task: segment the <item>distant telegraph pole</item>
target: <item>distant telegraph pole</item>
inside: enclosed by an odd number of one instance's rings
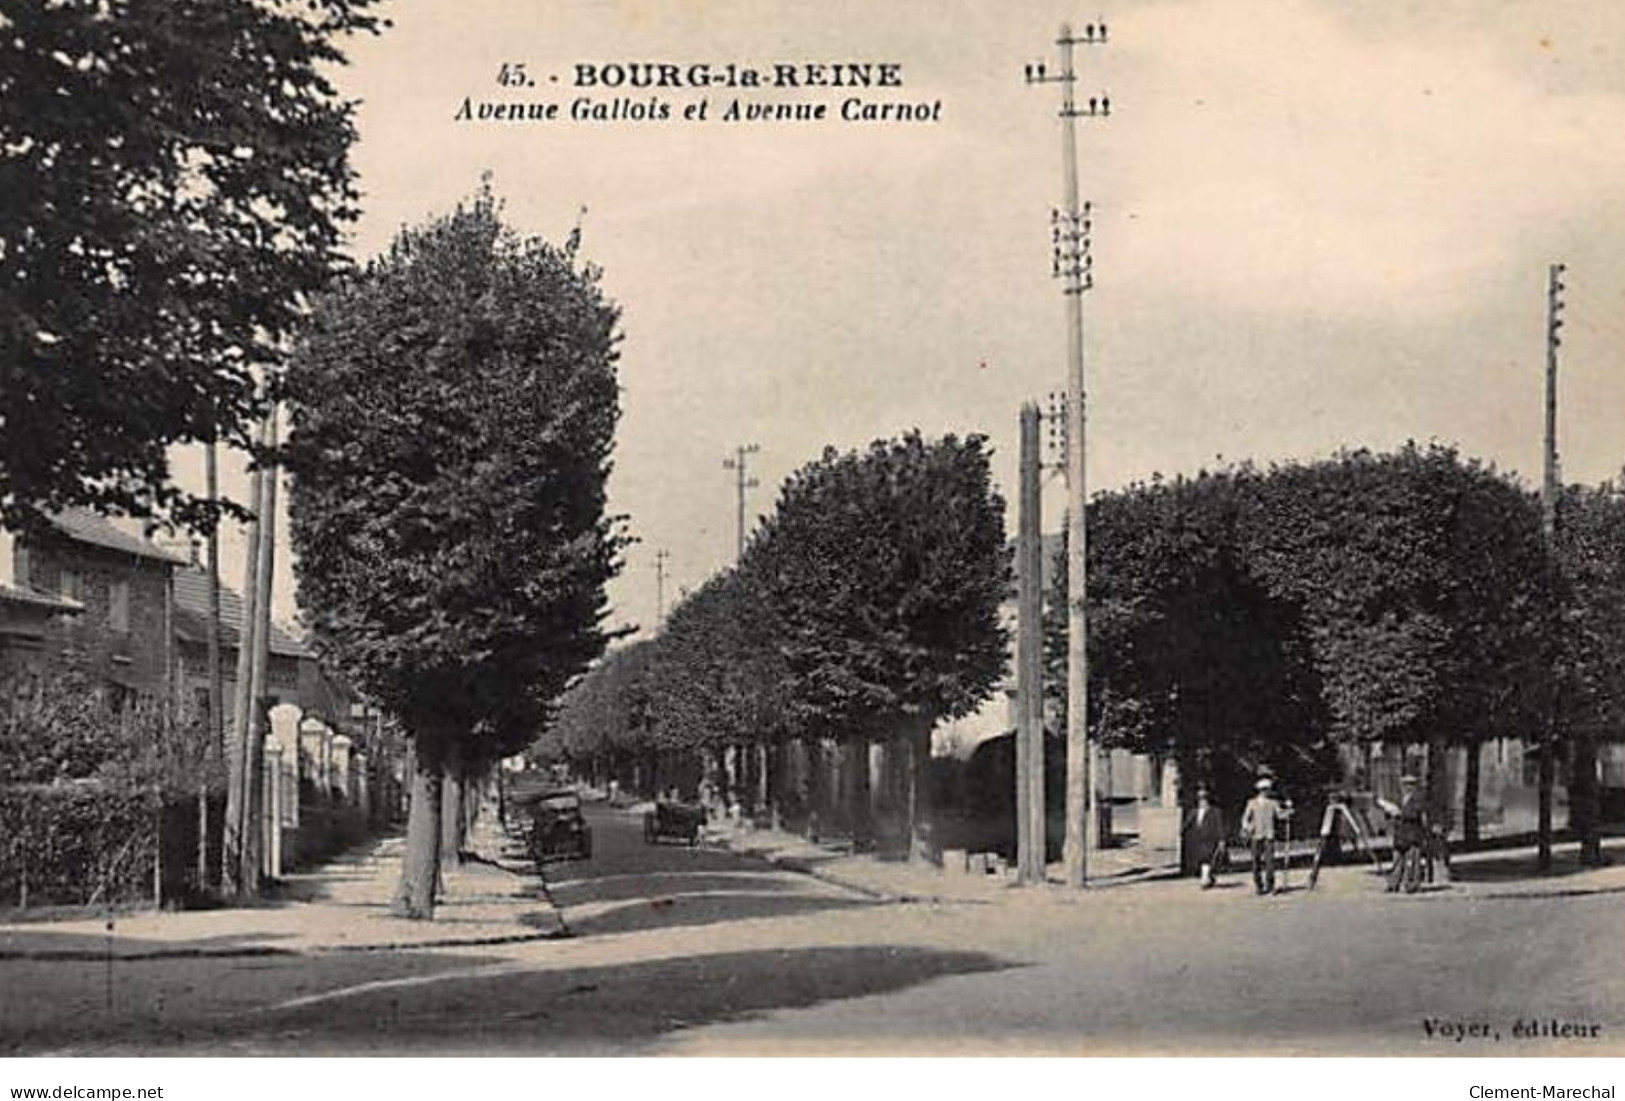
[[[1558,500],[1561,485],[1557,433],[1557,400],[1558,354],[1562,321],[1565,264],[1558,263],[1548,266],[1548,283],[1543,477],[1541,495],[1543,531],[1548,551],[1555,562]],[[1552,857],[1552,811],[1555,764],[1555,743],[1558,732],[1557,700],[1551,699],[1546,734],[1539,754],[1538,769],[1537,866],[1543,872],[1550,870]]]
[[[1080,205],[1076,147],[1076,118],[1110,116],[1110,100],[1106,95],[1092,96],[1082,110],[1076,105],[1074,51],[1075,45],[1104,45],[1109,38],[1105,23],[1086,25],[1083,36],[1074,36],[1070,24],[1062,24],[1056,44],[1060,52],[1060,73],[1050,75],[1043,62],[1027,65],[1026,77],[1028,84],[1057,83],[1061,86],[1063,209],[1053,212],[1054,275],[1064,280],[1068,361],[1067,452],[1068,518],[1068,668],[1066,826],[1064,853],[1066,881],[1070,887],[1083,887],[1087,879],[1087,830],[1094,829],[1087,716],[1086,592],[1085,566],[1087,543],[1086,516],[1087,492],[1085,450],[1085,387],[1082,294],[1093,287],[1090,249],[1091,205]]]
[[[761,450],[755,443],[736,447],[734,458],[724,460],[723,467],[736,473],[737,514],[736,562],[742,560],[746,537],[745,502],[747,490],[758,486],[758,480],[748,476],[747,468],[748,456],[756,454]]]
[[[657,584],[657,627],[663,627],[665,621],[664,600],[664,584],[666,573],[666,564],[670,556],[667,550],[660,548],[655,553],[655,568]]]

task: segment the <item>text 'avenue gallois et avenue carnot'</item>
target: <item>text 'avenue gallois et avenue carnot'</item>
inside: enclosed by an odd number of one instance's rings
[[[935,123],[943,119],[942,99],[898,95],[904,87],[903,65],[898,62],[776,62],[768,64],[639,62],[574,64],[568,83],[578,94],[543,99],[534,90],[563,83],[557,72],[538,76],[524,60],[499,63],[494,83],[505,91],[492,99],[464,95],[453,112],[453,122],[465,123],[631,122],[900,123]],[[774,98],[733,95],[683,95],[684,91],[742,89],[778,93]],[[826,89],[836,94],[807,97]]]

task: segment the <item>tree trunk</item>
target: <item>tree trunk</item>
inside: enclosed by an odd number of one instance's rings
[[[845,816],[855,851],[866,851],[872,847],[873,833],[870,810],[869,741],[866,735],[854,734],[846,739],[843,756],[843,763],[846,779],[844,790]]]
[[[755,816],[772,815],[771,792],[773,787],[772,776],[772,752],[766,744],[759,743],[750,750],[755,763],[753,788],[754,794],[753,801]]]
[[[1432,821],[1443,826],[1448,825],[1451,810],[1447,763],[1447,746],[1443,739],[1435,737],[1428,740],[1426,750],[1425,797]]]
[[[1549,731],[1547,736],[1539,748],[1538,769],[1537,854],[1537,870],[1544,873],[1550,871],[1552,862],[1552,821],[1555,762],[1555,739]]]
[[[778,831],[782,829],[781,805],[782,793],[784,789],[783,769],[786,755],[782,743],[775,743],[763,748],[764,756],[762,791],[771,830]]]
[[[1596,741],[1589,732],[1577,734],[1573,742],[1573,753],[1569,792],[1570,814],[1570,829],[1579,842],[1579,860],[1582,865],[1597,866],[1603,862],[1598,827],[1600,816],[1600,793],[1597,775]]]
[[[934,812],[930,799],[929,774],[932,724],[927,720],[910,724],[906,734],[908,757],[908,811],[911,861],[936,862],[941,858],[936,851],[933,838]]]
[[[735,748],[736,778],[735,799],[739,807],[742,818],[754,818],[756,811],[756,796],[758,788],[758,760],[757,747],[752,743],[736,743]]]
[[[392,911],[398,916],[419,920],[433,920],[435,890],[438,877],[441,830],[441,800],[442,772],[438,761],[425,760],[425,755],[420,754],[412,778],[407,837],[400,885]]]
[[[807,806],[806,835],[809,841],[818,842],[822,829],[822,813],[824,802],[825,770],[824,761],[824,744],[822,738],[815,737],[807,740]]]
[[[1480,836],[1480,823],[1479,804],[1480,800],[1482,743],[1475,741],[1468,744],[1464,780],[1463,815],[1462,825],[1464,842],[1469,844],[1476,843]]]
[[[466,782],[460,753],[453,744],[445,753],[442,770],[443,778],[440,805],[440,821],[439,864],[442,870],[453,870],[461,867],[461,853],[464,837],[464,799]]]

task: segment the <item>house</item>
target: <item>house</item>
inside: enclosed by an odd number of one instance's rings
[[[176,569],[187,564],[185,557],[117,527],[104,517],[76,508],[51,516],[48,530],[15,540],[13,551],[14,590],[30,597],[51,599],[75,614],[50,616],[38,634],[39,665],[75,666],[117,707],[138,696],[161,697],[172,687],[173,629],[172,583]]]
[[[209,707],[208,631],[210,611],[208,572],[193,562],[188,562],[174,573],[174,626],[179,694],[182,704],[199,716],[207,716]],[[305,709],[314,701],[305,699],[304,692],[314,692],[317,681],[303,671],[306,664],[314,668],[316,658],[310,648],[273,619],[268,642],[265,694],[269,707],[291,702]],[[239,642],[244,618],[244,602],[237,592],[222,583],[220,590],[220,655],[227,722],[235,692]]]
[[[47,643],[54,630],[54,622],[61,617],[79,615],[85,607],[76,601],[0,582],[0,685],[24,676],[38,676],[46,669],[49,659]]]

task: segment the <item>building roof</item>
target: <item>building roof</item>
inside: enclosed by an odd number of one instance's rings
[[[206,644],[208,636],[209,608],[209,583],[207,570],[188,565],[174,572],[175,624],[177,635],[183,640]],[[243,602],[240,596],[227,585],[222,583],[220,593],[221,647],[232,648],[237,646],[243,618]],[[270,652],[289,657],[314,657],[313,651],[274,620],[271,624]]]
[[[102,516],[84,509],[72,508],[53,514],[49,518],[51,524],[59,533],[74,541],[106,549],[173,565],[185,565],[189,561],[186,557],[121,529]]]
[[[84,610],[84,605],[78,601],[28,588],[17,587],[0,581],[0,601],[22,604],[58,612],[77,613]]]

